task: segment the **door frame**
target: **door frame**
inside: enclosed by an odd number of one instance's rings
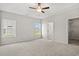
[[[69,34],[70,28],[69,30],[70,26],[70,21],[77,20],[79,20],[79,17],[77,18],[68,19],[68,45],[70,42],[69,43],[70,36],[70,32]]]

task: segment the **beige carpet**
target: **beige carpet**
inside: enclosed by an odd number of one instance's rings
[[[38,39],[40,40],[36,40],[29,42],[18,43],[9,45],[5,45],[0,47],[0,55],[7,56],[64,56],[62,55],[67,56],[71,56],[69,55],[73,56],[72,55],[76,56],[79,55],[79,46],[73,45],[68,45],[60,43],[55,42],[48,40],[42,39]]]

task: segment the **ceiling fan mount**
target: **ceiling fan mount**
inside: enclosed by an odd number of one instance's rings
[[[34,9],[39,12],[45,13],[44,9],[45,10],[50,8],[48,7],[42,7],[41,3],[39,3],[38,2],[37,7],[29,7],[30,9]]]

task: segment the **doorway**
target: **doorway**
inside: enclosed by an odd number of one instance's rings
[[[49,40],[53,40],[54,38],[54,29],[53,31],[54,27],[53,24],[54,26],[53,22],[46,22],[42,24],[42,38]]]
[[[68,24],[69,28],[69,33],[68,31],[69,36],[68,43],[70,44],[74,44],[79,45],[79,18],[74,18],[76,19],[70,19],[69,22],[69,26]]]
[[[2,19],[1,26],[1,44],[7,44],[11,43],[16,42],[16,20],[4,19]]]

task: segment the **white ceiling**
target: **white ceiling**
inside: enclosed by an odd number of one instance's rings
[[[37,4],[31,3],[0,3],[0,10],[6,11],[18,14],[23,15],[24,15],[36,18],[43,18],[53,15],[57,12],[61,11],[62,9],[67,8],[76,4],[77,3],[46,3],[42,4],[42,7],[47,6],[51,7],[49,8],[51,9],[45,10],[47,12],[43,13],[40,13],[34,10],[29,8],[30,7],[35,6],[35,8]]]

